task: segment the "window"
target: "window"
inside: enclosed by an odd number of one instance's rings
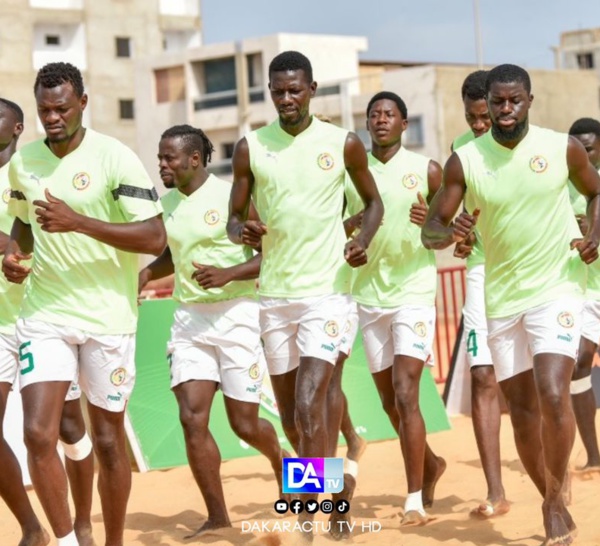
[[[59,35],[46,35],[45,37],[45,41],[46,45],[57,46],[59,46],[61,42],[60,37]]]
[[[221,145],[222,157],[225,159],[231,159],[233,156],[234,149],[235,145],[235,143],[224,143]]]
[[[594,59],[592,53],[577,53],[577,64],[580,69],[594,69]]]
[[[130,99],[120,99],[119,101],[120,119],[127,120],[134,119],[134,101]]]
[[[131,43],[130,38],[126,37],[116,37],[115,46],[116,44],[116,57],[121,58],[127,58],[131,57]]]
[[[424,146],[424,135],[422,118],[421,116],[413,117],[414,118],[409,117],[407,130],[403,134],[402,138],[403,144],[407,147],[420,147]]]
[[[158,69],[154,71],[156,88],[156,97],[157,103],[173,102],[185,100],[185,78],[183,66],[177,66],[164,69]]]
[[[205,93],[215,93],[234,90],[236,89],[235,61],[233,56],[227,58],[205,61],[204,66]]]

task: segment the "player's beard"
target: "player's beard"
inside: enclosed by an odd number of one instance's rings
[[[510,129],[502,129],[500,126],[493,124],[491,129],[494,139],[501,144],[506,143],[512,142],[520,140],[522,136],[528,125],[528,116],[521,122],[517,123]]]

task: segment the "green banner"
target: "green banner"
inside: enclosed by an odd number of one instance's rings
[[[176,304],[173,300],[150,300],[142,302],[138,327],[136,356],[137,376],[135,388],[127,409],[128,417],[132,426],[134,438],[130,437],[135,455],[143,457],[143,466],[149,469],[158,469],[187,464],[183,434],[179,420],[176,400],[169,386],[169,370],[166,358],[166,348]],[[357,339],[351,356],[345,364],[343,379],[343,389],[347,397],[351,417],[358,433],[366,439],[372,441],[396,438],[396,434],[383,410],[367,366],[360,334]],[[211,410],[210,427],[224,459],[257,455],[256,451],[236,437],[229,427],[220,390],[216,396]],[[421,406],[428,433],[451,428],[444,407],[430,372],[428,368],[423,373],[420,392]],[[275,407],[270,382],[266,380],[260,411],[260,416],[269,420],[275,427],[282,445],[290,450],[289,443],[283,433]]]

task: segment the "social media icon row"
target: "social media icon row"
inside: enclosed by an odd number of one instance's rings
[[[285,499],[281,499],[275,502],[274,507],[275,511],[279,514],[285,514],[288,510],[297,515],[306,510],[307,513],[314,514],[320,510],[326,514],[331,514],[335,509],[338,513],[345,514],[350,510],[350,504],[348,501],[341,499],[334,503],[332,500],[324,500],[320,503],[316,500],[309,500],[304,503],[300,499],[295,499],[288,503]]]

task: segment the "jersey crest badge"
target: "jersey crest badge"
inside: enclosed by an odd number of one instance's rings
[[[333,337],[337,337],[339,333],[339,327],[336,321],[332,320],[325,322],[325,324],[324,329],[328,336]]]
[[[548,168],[548,162],[543,156],[537,155],[532,157],[529,163],[530,169],[537,174],[542,173]]]
[[[74,188],[80,191],[86,189],[90,184],[91,180],[89,174],[85,172],[80,172],[75,175],[72,182]]]
[[[110,378],[111,383],[115,386],[119,386],[123,384],[125,380],[126,376],[126,370],[123,368],[117,368],[111,373]]]
[[[417,175],[413,173],[410,173],[403,176],[402,181],[403,185],[408,189],[413,189],[418,185],[419,179]]]
[[[413,329],[416,334],[420,337],[426,337],[427,333],[427,328],[424,322],[418,322],[414,325]]]
[[[2,196],[2,201],[6,204],[8,204],[10,199],[11,192],[11,188],[7,188],[3,191]]]
[[[213,209],[208,211],[204,214],[204,219],[205,223],[211,226],[216,224],[219,222],[220,218],[219,212]]]
[[[557,320],[560,325],[565,328],[572,328],[574,325],[574,319],[573,315],[569,312],[565,311],[566,312],[562,312],[557,316]]]
[[[317,157],[317,162],[320,168],[324,170],[329,170],[333,168],[334,164],[334,160],[330,153],[322,153]]]
[[[249,372],[249,377],[253,380],[259,379],[260,371],[258,364],[256,363],[250,367]]]

